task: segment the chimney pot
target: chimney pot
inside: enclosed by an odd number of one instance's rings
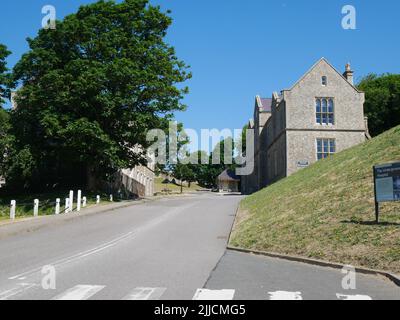
[[[350,63],[347,63],[346,66],[344,74],[343,73],[344,77],[348,80],[347,81],[353,85],[354,85],[354,71],[351,70],[351,66]]]

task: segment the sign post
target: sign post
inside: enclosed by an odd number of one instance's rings
[[[374,172],[374,180],[375,202],[375,208],[376,222],[379,223],[379,206],[380,202],[389,202],[400,201],[400,162],[394,163],[374,166],[373,170]]]

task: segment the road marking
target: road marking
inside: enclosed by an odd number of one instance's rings
[[[135,236],[137,232],[136,231],[132,231],[110,241],[98,246],[88,250],[84,251],[63,259],[54,262],[49,264],[53,266],[59,266],[73,262],[73,261],[81,259],[100,252],[115,246],[126,239]],[[31,275],[37,272],[40,272],[42,268],[41,267],[7,278],[10,280],[18,279],[22,277],[26,278],[29,275]]]
[[[13,288],[0,293],[0,300],[6,300],[10,298],[19,294],[21,294],[30,289],[36,287],[38,287],[38,285],[33,283],[20,283],[15,287]]]
[[[46,265],[51,265],[55,267],[70,263],[83,258],[87,257],[91,255],[96,254],[107,249],[115,246],[121,242],[129,238],[137,236],[140,233],[142,233],[163,223],[169,219],[173,217],[198,204],[200,202],[196,202],[177,208],[173,208],[160,217],[152,220],[142,226],[137,228],[132,231],[127,233],[108,242],[102,244],[93,248],[79,253],[63,259],[50,263],[46,263]],[[8,278],[10,280],[15,280],[21,277],[25,277],[41,271],[42,267],[39,267]]]
[[[224,301],[233,300],[235,292],[235,290],[216,290],[198,289],[195,294],[193,298],[193,300],[197,300]]]
[[[53,298],[52,300],[87,300],[101,290],[105,288],[105,286],[89,285],[78,285]]]
[[[336,294],[337,298],[341,300],[372,300],[372,298],[370,296],[366,295],[352,295]]]
[[[270,300],[276,300],[280,301],[289,300],[303,300],[301,292],[295,292],[281,291],[277,291],[275,292],[271,292],[267,293],[270,295]]]
[[[166,288],[135,288],[135,289],[122,299],[123,300],[159,300],[166,290]]]

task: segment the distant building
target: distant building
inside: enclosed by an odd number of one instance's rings
[[[255,192],[312,164],[319,160],[329,157],[334,154],[363,142],[369,137],[368,126],[363,107],[366,95],[354,86],[354,73],[348,63],[343,74],[339,73],[326,59],[322,58],[291,88],[283,91],[279,94],[274,92],[271,99],[263,99],[257,96],[254,115],[255,143],[255,168],[252,175],[242,177],[242,193],[249,194]]]
[[[266,177],[262,169],[261,163],[266,154],[266,146],[264,142],[260,139],[268,120],[271,116],[272,100],[271,98],[261,98],[260,96],[256,96],[255,102],[254,113],[254,118],[249,121],[248,128],[250,129],[254,129],[255,133],[254,138],[254,170],[252,175],[242,177],[242,192],[246,194],[250,194],[257,191],[266,185]]]
[[[235,171],[229,170],[227,169],[218,176],[217,180],[218,188],[220,192],[240,192],[240,185],[241,181],[240,177],[236,176],[234,172]]]
[[[125,188],[130,192],[140,197],[147,197],[155,195],[155,162],[154,155],[148,155],[148,162],[147,166],[140,165],[130,169],[125,169],[121,170],[119,174]],[[138,152],[140,148],[135,151]]]

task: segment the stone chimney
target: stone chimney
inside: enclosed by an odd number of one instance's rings
[[[350,82],[353,86],[354,84],[354,71],[351,70],[351,66],[349,62],[347,65],[346,63],[346,68],[344,74],[343,73],[344,77],[348,80],[349,84]]]

